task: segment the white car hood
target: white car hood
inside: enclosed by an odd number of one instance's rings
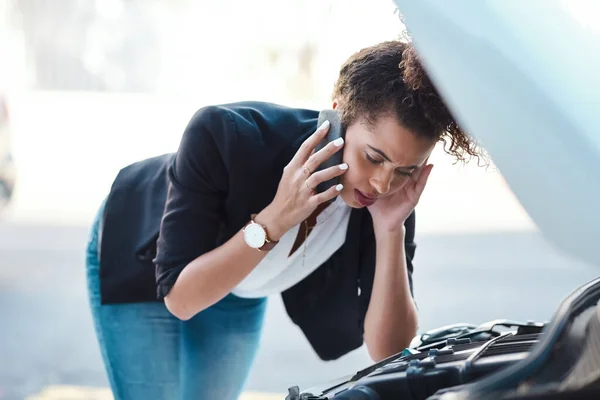
[[[394,0],[429,73],[461,124],[482,142],[518,199],[546,237],[559,248],[585,261],[600,266],[600,21],[600,2],[571,0],[501,0],[495,1],[473,0]]]

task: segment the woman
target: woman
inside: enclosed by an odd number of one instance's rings
[[[97,334],[113,392],[116,399],[234,399],[240,395],[258,346],[267,296],[281,293],[288,313],[323,360],[335,359],[365,343],[371,357],[377,361],[403,350],[417,331],[417,314],[412,294],[415,219],[414,210],[433,167],[427,161],[437,141],[449,142],[448,152],[460,160],[479,154],[474,142],[459,128],[422,69],[411,45],[391,40],[359,51],[342,66],[334,90],[332,107],[339,112],[345,131],[345,140],[335,140],[318,152],[312,151],[328,132],[328,124],[317,127],[318,112],[257,102],[247,102],[202,108],[192,119],[184,133],[178,151],[133,164],[120,171],[94,224],[87,254],[88,287]],[[318,165],[340,151],[344,155],[342,164],[318,171]],[[319,183],[339,176],[342,182],[319,194],[315,189]]]

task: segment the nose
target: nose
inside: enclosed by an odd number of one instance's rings
[[[380,170],[370,178],[370,183],[372,187],[379,195],[383,196],[387,194],[390,190],[393,177],[393,173],[385,172],[387,171]]]

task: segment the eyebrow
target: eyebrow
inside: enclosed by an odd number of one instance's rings
[[[366,146],[369,147],[369,148],[380,155],[385,159],[390,162],[392,162],[391,160],[383,151],[369,145]],[[418,168],[418,166],[416,165],[412,165],[408,166],[401,166],[397,168],[401,168],[406,169],[411,169],[413,170]]]

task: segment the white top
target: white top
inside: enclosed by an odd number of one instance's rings
[[[342,246],[345,241],[351,209],[338,195],[334,202],[330,205],[317,216],[317,223],[310,233],[306,241],[290,256],[288,256],[296,240],[300,225],[296,226],[284,234],[278,243],[255,268],[232,292],[235,296],[250,298],[263,297],[273,294],[278,294],[295,285],[314,271],[328,259]]]

